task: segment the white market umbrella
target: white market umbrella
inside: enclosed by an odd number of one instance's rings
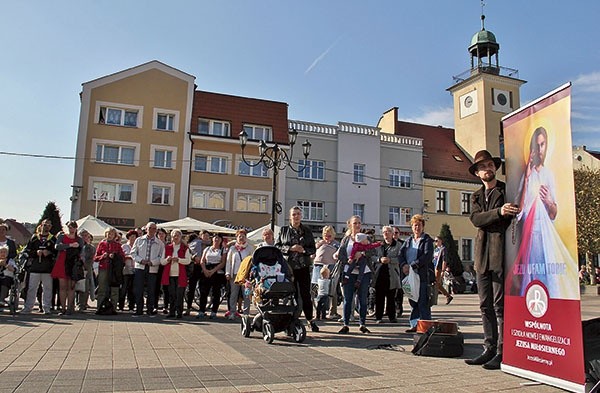
[[[270,223],[269,223],[248,233],[247,237],[249,241],[256,244],[262,242],[262,231],[266,228],[270,228]],[[274,228],[274,238],[276,241],[280,230],[279,226],[275,225]]]
[[[93,216],[89,215],[76,221],[78,226],[78,231],[84,229],[88,232],[94,237],[94,241],[97,242],[104,238],[104,234],[106,229],[113,228],[112,226],[97,218]]]
[[[236,230],[212,224],[205,222],[189,217],[185,217],[180,219],[168,222],[157,224],[158,227],[169,231],[172,230],[177,229],[188,232],[206,230],[213,233],[235,234]]]

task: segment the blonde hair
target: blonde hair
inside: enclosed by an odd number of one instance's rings
[[[108,234],[112,232],[116,233],[115,234],[115,238],[118,234],[116,229],[111,227],[112,228],[107,228],[104,232],[104,237],[107,238],[108,238]]]
[[[333,227],[329,225],[325,226],[324,226],[322,230],[322,233],[323,239],[327,233],[331,234],[333,238],[334,237],[335,239],[336,233]]]
[[[325,265],[321,268],[320,273],[321,277],[323,277],[325,275],[329,276],[330,272],[330,271],[326,265]]]
[[[347,229],[345,233],[345,236],[347,236],[351,235],[352,231],[351,223],[353,220],[357,220],[362,223],[361,217],[357,215],[352,215],[347,221]]]
[[[0,252],[5,251],[7,254],[8,256],[9,249],[8,245],[4,245],[0,246]]]
[[[415,223],[416,222],[421,222],[425,227],[425,220],[423,215],[419,214],[414,214],[416,215],[413,215],[410,222],[411,222],[411,225]]]
[[[182,231],[178,229],[174,229],[170,232],[170,236],[172,237],[176,234],[180,234],[178,235],[182,236]]]

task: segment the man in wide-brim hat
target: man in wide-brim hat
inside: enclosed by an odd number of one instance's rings
[[[468,365],[481,365],[487,369],[499,369],[502,361],[504,296],[504,252],[505,232],[509,225],[513,216],[518,213],[518,207],[506,202],[505,189],[505,183],[496,179],[496,172],[501,165],[501,159],[493,156],[486,150],[481,150],[475,155],[474,162],[469,168],[469,172],[480,179],[484,185],[471,195],[471,221],[478,230],[475,242],[474,262],[484,335],[484,350],[482,354],[472,359],[464,360]]]

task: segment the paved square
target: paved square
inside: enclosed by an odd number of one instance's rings
[[[259,332],[253,332],[250,338],[241,337],[239,322],[230,322],[221,317],[215,320],[199,320],[188,316],[181,320],[165,320],[164,316],[133,318],[127,313],[112,317],[98,317],[91,311],[69,317],[47,316],[36,314],[12,317],[5,312],[0,315],[0,392],[133,392],[144,391],[185,392],[282,392],[293,391],[312,392],[333,391],[462,392],[469,393],[519,390],[525,392],[554,392],[560,390],[496,371],[487,371],[479,367],[466,365],[462,359],[477,355],[481,350],[482,334],[476,295],[457,295],[451,305],[440,305],[433,308],[433,318],[457,321],[465,337],[465,355],[459,359],[447,359],[413,356],[410,352],[414,337],[403,332],[407,327],[406,313],[399,323],[374,325],[372,320],[367,321],[372,334],[361,334],[353,324],[349,335],[337,335],[340,325],[337,321],[322,321],[320,333],[309,332],[304,344],[296,344],[283,333],[278,333],[272,345],[265,344]],[[582,298],[582,320],[600,316],[600,296],[588,291]]]

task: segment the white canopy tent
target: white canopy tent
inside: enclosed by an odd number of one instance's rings
[[[262,231],[266,228],[270,228],[270,223],[269,223],[248,233],[247,237],[249,241],[255,244],[262,242]],[[280,230],[279,226],[275,225],[274,230],[274,237],[276,241]]]
[[[176,229],[189,232],[193,231],[197,231],[206,230],[212,233],[235,234],[236,230],[212,224],[205,222],[189,217],[185,217],[180,219],[168,222],[157,224],[158,227],[164,229],[168,231]]]
[[[95,243],[99,241],[104,238],[105,230],[109,228],[114,228],[112,226],[97,218],[93,216],[89,215],[76,221],[78,226],[78,231],[84,229],[91,234],[94,238]]]

